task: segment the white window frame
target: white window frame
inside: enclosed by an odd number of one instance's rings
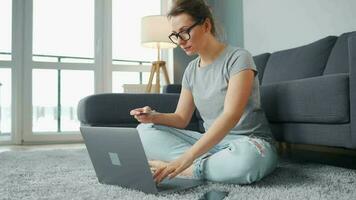
[[[19,47],[15,47],[14,41],[16,41],[18,37],[21,33],[20,27],[18,27],[16,22],[19,17],[22,13],[18,11],[17,9],[15,13],[15,8],[19,8],[18,4],[20,0],[12,0],[12,44],[11,57],[12,57],[10,61],[0,61],[0,68],[12,69],[11,70],[11,84],[12,86],[11,91],[12,89],[11,95],[12,93],[11,100],[11,124],[10,137],[2,136],[1,137],[0,144],[2,145],[17,144],[15,136],[18,135],[20,126],[17,126],[17,124],[16,120],[18,117],[17,112],[19,112],[17,104],[17,100],[19,99],[19,93],[20,91],[15,92],[14,88],[19,88],[20,84],[21,86],[21,81],[16,81],[15,77],[16,78],[20,76],[17,75],[20,73],[17,66],[18,62],[14,61],[14,57],[19,57],[19,52],[15,50],[20,48]]]
[[[79,142],[83,141],[79,131],[73,132],[63,132],[59,134],[51,132],[32,133],[32,69],[51,69],[90,70],[94,71],[94,90],[95,94],[102,93],[112,93],[112,73],[119,71],[150,72],[150,66],[136,65],[138,66],[118,65],[112,63],[112,0],[95,0],[94,13],[94,63],[66,63],[38,62],[32,60],[32,42],[33,0],[12,0],[12,61],[0,61],[0,67],[12,68],[12,120],[11,141],[0,141],[0,144],[27,144],[56,143]],[[162,53],[162,58],[167,61],[168,70],[171,81],[173,81],[173,67],[172,63],[173,57],[173,50],[164,50]],[[161,12],[165,14],[171,1],[161,0]]]
[[[22,66],[24,75],[23,84],[24,91],[22,99],[24,100],[22,104],[23,106],[23,122],[22,126],[23,126],[22,132],[21,143],[31,144],[32,143],[65,142],[78,142],[82,141],[82,138],[78,131],[66,132],[62,132],[59,134],[51,132],[39,132],[34,133],[32,130],[32,69],[45,69],[68,70],[89,70],[94,71],[94,74],[96,74],[97,68],[101,67],[95,63],[68,63],[46,62],[41,62],[33,61],[32,49],[33,41],[32,37],[33,29],[33,0],[24,0],[24,16],[23,23],[24,21],[23,51],[23,55],[24,65]],[[94,83],[99,82],[94,80]],[[96,57],[97,55],[93,56]],[[95,86],[96,89],[96,83]]]
[[[11,130],[10,132],[10,136],[1,135],[0,138],[0,145],[5,144],[10,144],[12,143]],[[13,65],[12,61],[0,61],[0,69],[8,69],[12,70],[12,65]],[[13,105],[11,105],[11,109],[13,109]],[[12,85],[14,81],[12,79]],[[10,74],[13,74],[13,71],[11,71],[12,73]],[[0,89],[1,91],[1,87]],[[13,75],[12,76],[13,78]]]

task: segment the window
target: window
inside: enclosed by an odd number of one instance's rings
[[[32,114],[33,123],[32,127],[34,132],[51,132],[74,131],[79,131],[79,122],[77,118],[77,105],[80,99],[94,93],[93,89],[94,83],[94,75],[93,71],[73,70],[59,70],[37,69],[33,69],[33,92],[32,96],[33,108],[33,116]],[[80,77],[80,81],[78,81],[78,77]]]
[[[0,3],[0,25],[1,29],[0,34],[0,60],[11,60],[11,42],[12,38],[11,36],[12,30],[11,32],[12,26],[12,1],[10,0],[1,0]]]
[[[12,0],[0,0],[0,25],[1,29],[0,34],[0,136],[9,135],[11,132],[11,119],[12,115],[11,111],[12,83],[11,85],[12,75],[12,66],[11,62],[12,58],[11,42],[12,38]]]
[[[74,1],[68,0],[37,0],[33,2],[33,42],[32,57],[33,61],[32,80],[32,130],[34,133],[49,132],[79,132],[79,124],[77,117],[77,107],[79,100],[89,95],[94,93],[94,4],[94,0],[78,0]]]
[[[0,84],[1,82],[0,89],[0,135],[3,134],[9,134],[11,131],[11,80],[11,69],[1,68],[0,69]]]
[[[68,0],[35,0],[33,3],[33,60],[37,61],[64,62],[93,62],[94,54],[94,0],[74,0],[76,1]]]
[[[147,72],[140,72],[142,73],[136,72],[113,72],[113,78],[112,76],[113,81],[112,90],[116,93],[122,93],[126,92],[124,86],[126,84],[138,84],[147,83],[149,79],[149,75],[151,75]]]
[[[61,93],[60,98],[61,96],[60,102],[61,106],[60,119],[60,127],[61,131],[79,131],[79,126],[80,124],[77,118],[77,107],[78,103],[82,98],[94,93],[94,71],[85,70],[63,70],[61,76]],[[77,78],[80,77],[80,79]]]
[[[33,122],[33,131],[37,132],[46,131],[57,131],[58,106],[59,102],[58,101],[58,71],[56,70],[37,69],[33,70],[32,79],[33,80],[32,84],[33,88],[32,93],[33,114],[32,118]]]
[[[125,60],[148,61],[152,61],[156,59],[157,53],[155,49],[150,49],[141,47],[140,40],[140,35],[141,17],[149,15],[159,15],[161,7],[160,4],[161,0],[149,0],[151,1],[133,0],[128,1],[126,0],[113,0],[112,5],[112,48],[113,60]]]
[[[126,92],[124,88],[124,84],[140,84],[148,82],[149,75],[148,71],[152,61],[157,60],[157,50],[142,47],[140,43],[141,37],[141,18],[148,15],[159,15],[161,12],[161,0],[152,0],[148,1],[134,0],[129,1],[123,0],[113,0],[112,5],[112,44],[113,68],[114,66],[112,77],[112,91],[121,93]],[[140,72],[131,72],[133,67]]]
[[[40,0],[26,1],[0,0],[0,128],[0,140],[0,144],[7,143],[9,138],[14,143],[71,141],[80,141],[79,124],[77,117],[77,107],[80,99],[92,94],[112,91],[119,92],[124,92],[123,84],[141,84],[148,81],[151,63],[157,56],[156,50],[140,47],[140,23],[143,16],[160,14],[162,0],[141,1],[137,0],[110,0],[106,1],[96,0]],[[22,11],[13,13],[11,10]]]

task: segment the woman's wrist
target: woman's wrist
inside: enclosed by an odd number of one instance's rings
[[[151,115],[151,119],[152,123],[156,124],[158,120],[157,118],[158,118],[160,113],[156,112],[157,111],[153,111],[149,114]]]
[[[183,157],[189,158],[190,159],[194,161],[198,156],[196,156],[192,150],[192,148],[188,149],[183,155]]]

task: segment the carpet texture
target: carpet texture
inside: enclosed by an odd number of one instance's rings
[[[144,193],[115,186],[103,185],[98,182],[93,168],[88,155],[86,149],[73,149],[71,150],[52,150],[42,151],[8,152],[0,153],[0,199],[37,199],[135,199],[145,200],[156,199],[198,199],[202,194],[210,189],[215,189],[229,191],[229,196],[225,199],[313,199],[317,200],[324,199],[343,199],[347,200],[356,199],[356,170],[347,169],[319,164],[297,163],[284,160],[280,161],[278,168],[269,176],[257,183],[249,185],[234,185],[211,183],[192,189],[162,196],[148,195]]]

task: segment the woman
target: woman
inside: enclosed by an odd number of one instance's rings
[[[187,55],[199,54],[196,59],[190,62],[183,76],[181,93],[175,113],[160,113],[152,110],[148,106],[135,109],[130,112],[141,124],[137,128],[151,167],[154,171],[154,179],[158,183],[167,177],[172,178],[178,175],[219,182],[241,184],[248,184],[259,180],[270,173],[275,169],[278,158],[271,133],[263,111],[260,106],[259,85],[256,67],[250,54],[246,50],[224,44],[217,39],[213,18],[209,8],[202,0],[177,0],[168,15],[173,31],[169,38],[183,49]],[[204,122],[205,134],[184,129],[189,123],[196,107],[198,109]]]

